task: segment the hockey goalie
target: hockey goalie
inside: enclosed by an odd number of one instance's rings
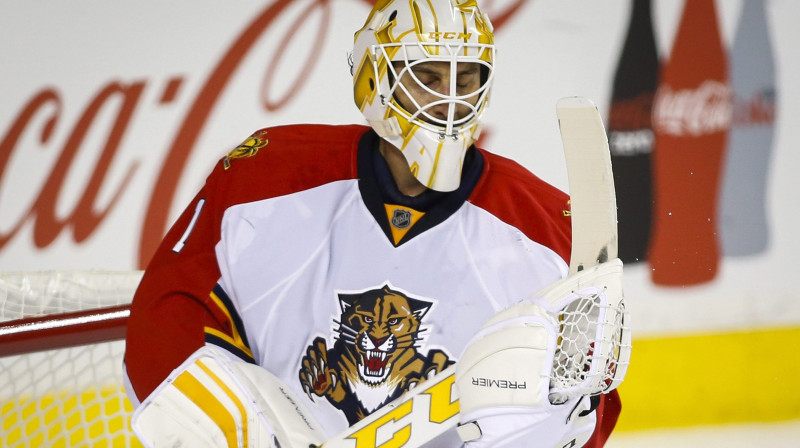
[[[606,246],[598,256],[576,257],[569,197],[514,162],[475,146],[494,80],[495,48],[491,22],[474,0],[378,0],[355,37],[351,63],[354,100],[369,125],[291,125],[260,129],[221,159],[197,195],[170,229],[146,270],[133,301],[126,342],[125,368],[127,393],[136,407],[132,425],[145,446],[329,448],[426,447],[603,447],[622,409],[615,389],[625,374],[629,337],[621,284],[621,264]],[[607,241],[597,237],[599,227],[592,225],[580,229],[584,239]],[[603,166],[588,166],[587,175]]]

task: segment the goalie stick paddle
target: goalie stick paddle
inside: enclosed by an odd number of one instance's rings
[[[572,248],[569,275],[617,257],[616,203],[608,142],[599,111],[591,101],[582,97],[568,97],[557,101],[557,113],[567,166],[569,184],[572,227]],[[380,447],[417,448],[457,425],[459,408],[455,386],[455,366],[451,366],[324,443],[320,448],[375,448]]]
[[[572,248],[569,275],[617,257],[617,209],[609,147],[603,123],[599,111],[591,101],[582,97],[568,97],[557,101],[557,113],[567,166],[570,197],[572,228]]]

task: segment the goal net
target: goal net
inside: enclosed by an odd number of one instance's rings
[[[127,307],[141,278],[142,272],[55,271],[38,273],[0,273],[0,447],[141,447],[130,429],[131,405],[125,396],[122,384],[122,359],[124,351],[124,328],[128,314]]]

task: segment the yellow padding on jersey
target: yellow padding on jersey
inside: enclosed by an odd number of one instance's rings
[[[700,335],[645,339],[634,339],[631,361],[626,377],[619,389],[622,402],[622,412],[616,429],[622,431],[746,422],[775,422],[800,418],[800,390],[797,379],[798,367],[797,354],[800,349],[800,327]]]
[[[187,371],[180,375],[174,380],[173,385],[213,420],[222,431],[225,436],[227,442],[227,446],[233,448],[238,446],[237,429],[235,418],[217,398],[198,380]],[[241,418],[245,419],[244,414]]]
[[[205,331],[223,339],[230,343],[244,352],[252,358],[253,357],[252,352],[247,346],[239,333],[228,309],[215,293],[213,291],[209,294],[210,297],[218,307],[226,316],[229,322],[233,338],[221,332],[210,327],[205,327]]]
[[[198,360],[197,364],[230,398],[233,401],[243,418],[242,429],[242,433],[245,447],[248,447],[248,428],[245,409],[241,402],[232,390],[213,372],[203,363]]]

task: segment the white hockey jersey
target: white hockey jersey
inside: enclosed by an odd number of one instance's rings
[[[301,125],[262,129],[223,159],[163,242],[147,270],[133,303],[128,332],[126,370],[137,399],[143,399],[186,357],[204,343],[213,343],[269,370],[287,384],[331,436],[337,434],[434,373],[457,361],[464,346],[489,317],[566,275],[570,241],[568,197],[513,162],[476,148],[470,149],[459,189],[448,194],[430,190],[413,199],[400,195],[378,150],[378,138],[368,127]],[[458,437],[452,434],[437,446],[447,446]]]

